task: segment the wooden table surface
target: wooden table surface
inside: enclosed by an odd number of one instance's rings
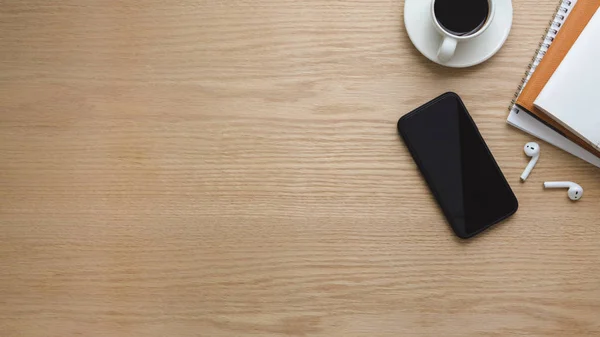
[[[429,62],[413,48],[403,26],[403,0],[309,1],[275,0],[128,0],[5,0],[0,3],[0,329],[2,336],[259,336],[591,336],[600,334],[600,170],[543,142],[541,159],[526,184],[519,183],[519,176],[529,160],[522,152],[523,143],[534,139],[505,124],[508,103],[556,6],[556,0],[516,0],[512,33],[502,50],[489,62],[464,70],[448,69]],[[471,241],[455,239],[395,130],[398,117],[435,96],[450,89],[461,95],[521,203],[516,216]],[[581,183],[587,195],[576,204],[568,201],[566,191],[543,191],[542,181],[567,179]]]

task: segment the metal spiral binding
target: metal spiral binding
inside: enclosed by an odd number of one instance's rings
[[[540,53],[542,47],[549,48],[551,44],[554,40],[554,36],[548,36],[549,31],[555,36],[558,32],[557,28],[561,27],[566,16],[565,15],[569,10],[572,5],[572,1],[568,0],[560,0],[555,12],[556,13],[552,20],[549,21],[548,27],[545,31],[542,37],[537,49],[536,49],[532,58],[526,69],[524,76],[521,80],[514,94],[508,109],[510,111],[515,104],[517,99],[526,83],[529,76],[535,69],[537,65],[545,54],[546,52],[544,51]]]

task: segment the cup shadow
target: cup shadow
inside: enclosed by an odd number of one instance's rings
[[[410,52],[411,56],[416,63],[424,68],[431,73],[437,75],[445,77],[457,78],[469,73],[478,72],[483,70],[489,67],[489,61],[493,59],[495,55],[491,58],[479,64],[470,67],[460,68],[456,68],[444,66],[434,62],[430,60],[421,53],[413,44],[408,37],[408,35],[405,31],[403,32],[407,35],[407,39],[410,44]]]

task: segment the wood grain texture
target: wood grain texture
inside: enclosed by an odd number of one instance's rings
[[[403,25],[401,0],[308,1],[274,0],[142,0],[120,1],[96,0],[0,0],[0,329],[2,336],[591,336],[600,332],[600,170],[542,142],[542,158],[527,183],[521,184],[518,177],[528,161],[521,146],[532,138],[506,125],[507,104],[556,5],[556,1],[516,0],[513,32],[501,52],[483,65],[461,70],[445,69],[426,60],[410,44]],[[514,217],[472,241],[455,240],[394,128],[399,116],[449,89],[460,93],[520,200],[520,210]],[[575,180],[585,188],[585,197],[577,203],[568,202],[565,191],[542,191],[543,180]]]

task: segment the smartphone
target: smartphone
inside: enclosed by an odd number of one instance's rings
[[[462,101],[456,93],[448,92],[436,98],[402,117],[398,122],[398,130],[402,138],[455,234],[461,238],[469,238],[514,214],[518,208],[518,201]]]

